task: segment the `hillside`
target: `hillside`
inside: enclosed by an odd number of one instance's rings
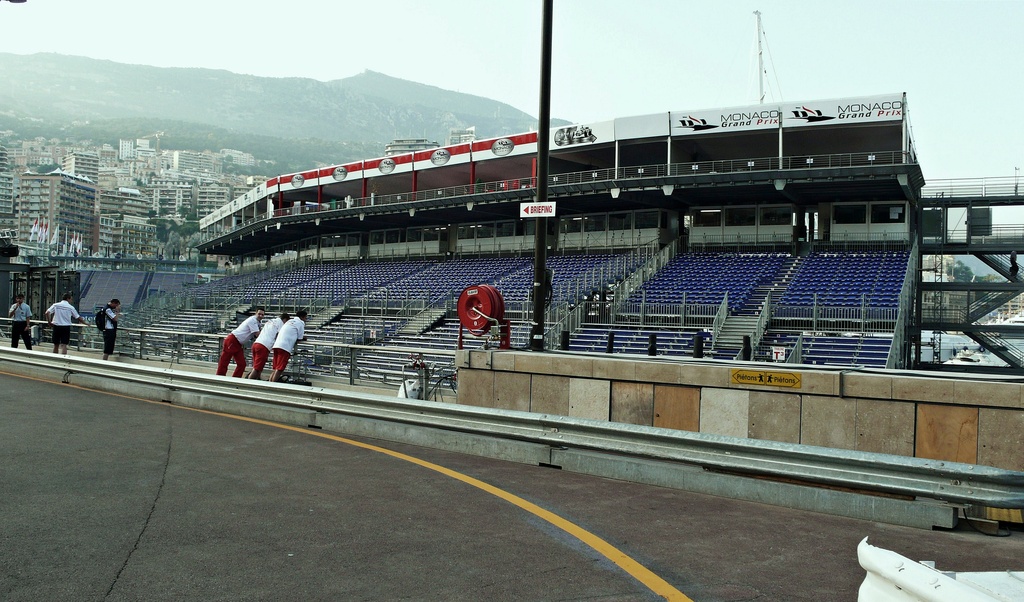
[[[423,137],[443,143],[451,128],[475,126],[478,136],[485,137],[536,129],[536,119],[506,104],[476,96],[449,91],[368,71],[349,78],[327,82],[298,78],[268,78],[207,69],[160,68],[53,54],[18,55],[0,52],[0,128],[15,130],[20,136],[30,132],[53,131],[56,126],[64,131],[93,128],[92,136],[105,142],[113,130],[133,124],[137,130],[122,130],[113,137],[144,136],[158,130],[166,130],[165,147],[170,148],[175,131],[193,137],[202,131],[219,132],[215,137],[261,136],[263,146],[275,139],[298,141],[321,140],[328,146],[344,144],[349,152],[371,148],[381,152],[384,144],[398,137]],[[319,160],[338,161],[349,157],[330,156]],[[227,147],[251,150],[237,143]]]

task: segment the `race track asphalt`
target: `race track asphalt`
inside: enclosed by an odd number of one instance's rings
[[[1024,569],[1024,532],[996,539],[964,527],[951,531],[928,531],[810,513],[387,442],[349,438],[200,411],[0,373],[0,599],[7,601],[317,600],[568,600],[643,601],[670,596],[704,602],[854,601],[865,572],[857,564],[856,547],[861,538],[916,560],[936,560],[939,569],[965,571]]]

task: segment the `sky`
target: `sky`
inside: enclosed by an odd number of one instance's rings
[[[552,59],[551,116],[582,124],[627,116],[754,105],[759,101],[755,10],[762,13],[765,103],[861,97],[905,92],[912,133],[927,182],[954,178],[1015,177],[1024,165],[1024,87],[1020,61],[1024,58],[1024,2],[1015,0],[901,0],[831,3],[779,0],[554,0]],[[23,54],[49,52],[163,67],[201,67],[269,77],[303,77],[326,81],[357,75],[365,70],[501,101],[535,116],[539,114],[541,0],[390,0],[386,2],[319,0],[31,0],[18,5],[0,0],[0,52]]]

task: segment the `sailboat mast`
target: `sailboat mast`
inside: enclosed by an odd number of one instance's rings
[[[762,34],[761,15],[760,11],[753,11],[756,18],[757,51],[758,65],[759,99],[759,103],[763,104],[765,95],[764,90],[764,70],[761,32]]]

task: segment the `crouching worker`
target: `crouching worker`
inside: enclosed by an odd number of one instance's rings
[[[227,374],[227,369],[232,359],[237,363],[232,375],[237,378],[243,376],[246,366],[246,361],[243,345],[260,332],[260,324],[265,314],[264,310],[261,306],[256,311],[255,315],[248,317],[225,338],[219,360],[216,374],[223,376]]]
[[[267,321],[252,347],[253,369],[246,378],[251,379],[260,380],[261,374],[269,357],[271,349],[281,328],[290,318],[289,313],[283,313],[278,317]]]
[[[288,364],[297,342],[304,339],[304,326],[308,313],[304,310],[296,312],[296,316],[284,323],[279,332],[273,345],[272,373],[269,381],[275,382],[279,381]]]

